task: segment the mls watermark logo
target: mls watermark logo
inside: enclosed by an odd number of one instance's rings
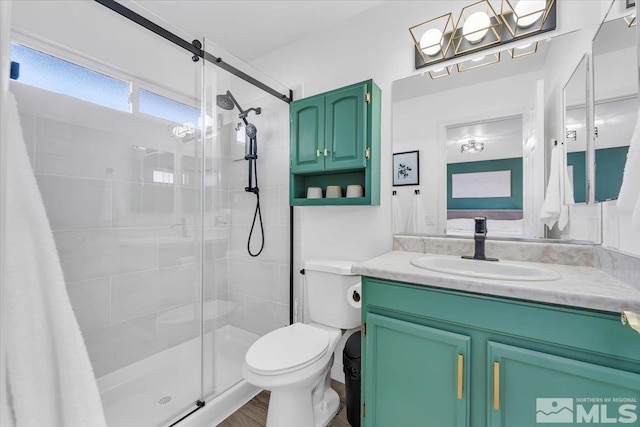
[[[631,397],[601,398],[591,397],[593,398],[536,398],[536,423],[575,424],[635,424],[638,419],[636,398]]]
[[[574,400],[571,398],[536,398],[536,423],[574,423]]]

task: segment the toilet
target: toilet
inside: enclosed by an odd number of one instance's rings
[[[306,283],[306,298],[309,322],[295,324],[277,329],[258,339],[248,350],[242,370],[243,376],[249,384],[271,391],[266,427],[325,427],[339,410],[339,396],[330,386],[330,375],[335,347],[342,336],[343,330],[357,327],[361,325],[360,310],[348,303],[348,290],[360,281],[360,276],[351,273],[352,262],[335,260],[309,260],[304,263]]]

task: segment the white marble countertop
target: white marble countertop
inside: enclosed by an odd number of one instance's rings
[[[595,268],[544,263],[504,261],[506,263],[527,266],[533,266],[561,273],[562,279],[552,281],[518,281],[496,280],[460,276],[435,272],[413,266],[410,261],[417,257],[430,256],[458,258],[453,256],[400,251],[393,251],[378,257],[356,264],[352,268],[352,272],[361,275],[446,289],[539,302],[619,313],[623,310],[629,310],[640,313],[640,291]]]

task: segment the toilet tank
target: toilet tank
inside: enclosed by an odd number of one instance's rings
[[[310,321],[341,329],[351,329],[361,325],[361,311],[348,303],[348,291],[351,286],[358,284],[361,280],[361,276],[350,273],[353,262],[340,260],[316,259],[305,261],[304,266],[306,281],[306,298],[309,317]]]

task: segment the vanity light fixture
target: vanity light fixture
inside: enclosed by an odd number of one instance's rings
[[[451,43],[451,36],[454,32],[453,17],[451,13],[449,13],[438,17],[409,28],[411,34],[418,53],[425,64],[445,59]]]
[[[633,13],[623,18],[628,27],[631,27],[629,28],[636,26],[636,14],[634,11]]]
[[[555,3],[555,0],[503,0],[500,15],[507,29],[512,37],[516,38],[538,32],[542,31]]]
[[[448,67],[443,67],[439,68],[429,71],[429,76],[430,74],[431,79],[436,79],[448,76],[452,73],[451,72],[453,66],[446,66]]]
[[[500,43],[502,31],[502,22],[495,10],[491,5],[488,0],[482,0],[463,8],[457,22],[456,27],[452,38],[453,50],[456,55],[473,51]]]
[[[195,134],[195,130],[193,124],[188,122],[181,125],[175,125],[169,127],[169,131],[171,136],[181,138]]]
[[[507,49],[512,58],[515,58],[537,52],[538,42],[528,43],[525,38],[556,29],[556,0],[501,0],[500,14],[493,5],[498,0],[481,0],[464,7],[456,18],[450,13],[438,17],[409,28],[414,44],[415,66],[416,70],[427,67],[438,68],[435,64],[445,61],[451,63],[459,57],[467,55],[477,55],[479,51],[503,44],[514,43]],[[477,61],[469,62],[457,66],[458,70],[465,70],[478,67]],[[433,79],[444,75],[437,72],[428,71]],[[498,61],[499,57],[492,56],[493,60],[482,64],[487,65]],[[530,49],[525,49],[525,44]]]
[[[566,133],[566,140],[569,141],[576,141],[577,139],[577,131],[575,130],[567,130]]]
[[[538,48],[539,42],[534,42],[532,43],[527,43],[520,45],[508,50],[509,53],[512,58],[517,58],[531,54],[536,53]]]
[[[484,143],[479,142],[475,142],[477,141],[472,139],[467,142],[462,144],[461,149],[461,153],[475,153],[483,151],[484,147]]]
[[[458,72],[462,72],[499,62],[500,60],[500,52],[496,52],[498,53],[483,55],[481,54],[469,60],[457,64],[457,68]]]

